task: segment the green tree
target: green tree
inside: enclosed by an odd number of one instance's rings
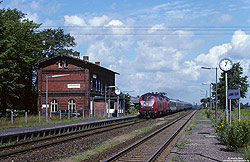
[[[16,9],[10,10],[12,9],[0,9],[0,73],[0,80],[1,108],[4,115],[6,108],[11,108],[24,105],[29,105],[32,100],[32,69],[33,65],[37,62],[37,53],[42,49],[39,49],[40,43],[38,38],[37,29],[41,26],[25,19],[24,18],[24,14]]]
[[[249,85],[247,80],[248,78],[248,76],[242,76],[243,72],[243,68],[240,66],[240,62],[238,62],[234,64],[231,70],[227,72],[228,84],[228,89],[240,89],[240,94],[241,98],[246,98],[246,96],[248,89]],[[225,72],[222,72],[220,78],[219,77],[218,88],[217,92],[218,94],[218,103],[221,108],[225,108]],[[216,86],[217,85],[213,84],[213,95],[215,98],[215,92]],[[232,104],[236,104],[236,100],[232,100]]]
[[[76,44],[74,38],[68,34],[64,34],[63,29],[47,29],[42,31],[38,30],[41,24],[37,24],[25,18],[25,14],[15,9],[0,9],[0,98],[0,110],[4,116],[5,114],[6,108],[10,108],[30,110],[36,110],[37,96],[36,86],[37,70],[36,63],[47,57],[50,57],[61,52],[68,52],[72,53],[72,49],[68,49]]]
[[[127,92],[125,95],[125,108],[126,106],[125,112],[128,113],[130,112],[130,103],[131,97]]]
[[[73,37],[69,34],[65,34],[63,29],[59,28],[57,29],[46,29],[40,32],[41,37],[42,41],[42,49],[41,54],[43,58],[48,57],[52,57],[57,54],[62,53],[69,54],[73,54],[73,49],[69,48],[76,45],[74,37]]]

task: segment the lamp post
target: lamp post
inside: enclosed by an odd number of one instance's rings
[[[210,97],[209,103],[210,111],[211,109],[211,83],[202,83],[202,85],[210,85],[209,97]]]
[[[104,117],[106,117],[107,110],[106,103],[106,95],[107,85],[105,83],[105,104]]]
[[[109,86],[105,85],[105,113],[106,111],[106,94],[107,88],[109,91],[109,88],[114,88],[118,86]],[[109,94],[109,98],[108,111],[108,117],[110,117],[110,92]]]
[[[217,91],[217,72],[218,68],[216,66],[215,68],[209,67],[200,67],[203,69],[212,70],[210,69],[215,69],[216,73],[216,96],[215,109],[215,123],[217,126],[217,113],[218,109],[217,111],[218,107],[217,102],[218,98]]]
[[[207,90],[200,89],[202,90],[199,91],[204,92],[205,92],[205,97],[207,100]],[[205,109],[206,105],[206,103],[204,106]]]
[[[46,122],[48,122],[48,78],[53,78],[67,76],[71,74],[63,74],[61,75],[56,75],[50,76],[46,75]]]

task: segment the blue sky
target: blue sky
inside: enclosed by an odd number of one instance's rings
[[[116,83],[123,91],[130,90],[135,91],[129,94],[136,96],[147,92],[160,91],[167,92],[169,97],[179,99],[193,103],[199,103],[200,99],[204,94],[200,90],[208,90],[210,86],[205,86],[200,83],[206,83],[215,82],[215,70],[203,70],[200,66],[218,67],[219,62],[222,58],[229,57],[235,62],[240,61],[241,65],[244,69],[244,75],[249,76],[250,52],[250,0],[210,0],[206,1],[194,0],[174,0],[172,1],[162,0],[69,0],[4,0],[0,8],[16,8],[27,14],[26,17],[37,23],[43,23],[42,28],[62,28],[76,38],[77,46],[73,49],[80,52],[81,56],[88,55],[91,62],[100,61],[102,66],[121,73],[116,78]],[[250,102],[250,95],[242,102]]]

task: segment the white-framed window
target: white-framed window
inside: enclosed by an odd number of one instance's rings
[[[98,85],[99,89],[98,87],[99,93],[101,90],[101,81],[99,80]]]
[[[58,104],[57,100],[53,99],[53,101],[52,99],[50,105],[51,103],[51,110],[49,111],[54,112],[58,111]]]
[[[90,81],[91,86],[91,90],[93,90],[93,82],[92,77]]]
[[[58,68],[62,68],[62,60],[59,60],[58,63]]]
[[[95,86],[96,84],[95,91],[98,91],[98,82],[96,78],[96,82]]]
[[[68,102],[68,110],[72,111],[70,112],[75,112],[76,110],[76,104],[74,100],[72,99],[71,98]]]
[[[64,68],[68,68],[68,61],[66,60],[64,60]]]

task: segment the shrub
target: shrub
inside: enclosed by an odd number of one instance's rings
[[[244,158],[245,160],[249,160],[250,162],[250,145],[246,147],[245,146],[243,153],[244,151]]]
[[[233,121],[231,125],[225,123],[224,121],[219,124],[215,129],[215,131],[217,134],[218,139],[226,145],[228,150],[238,150],[239,148],[243,148],[248,146],[250,143],[250,120],[246,120],[242,121],[236,120],[238,121]]]

